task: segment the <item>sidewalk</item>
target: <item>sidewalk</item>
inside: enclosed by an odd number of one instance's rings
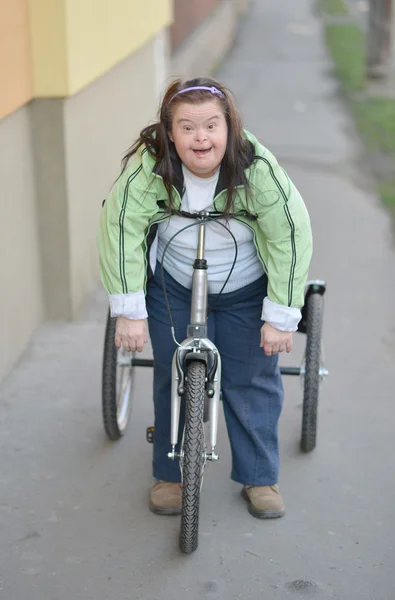
[[[177,549],[178,519],[157,517],[148,512],[147,503],[152,448],[145,443],[145,428],[152,423],[151,372],[141,369],[136,376],[132,423],[124,439],[115,445],[106,441],[102,428],[100,401],[101,355],[107,306],[105,294],[100,290],[75,324],[45,324],[37,333],[28,352],[0,388],[0,598],[7,600],[170,600],[283,600],[309,597],[344,600],[389,600],[393,595],[395,471],[393,444],[395,425],[394,393],[395,329],[393,302],[395,294],[395,252],[389,219],[364,172],[361,150],[350,119],[337,95],[337,85],[330,75],[331,66],[323,45],[320,22],[314,17],[311,0],[255,0],[241,27],[238,43],[216,77],[233,90],[247,125],[278,158],[305,197],[311,216],[316,247],[310,276],[327,280],[324,333],[326,361],[330,376],[322,391],[319,418],[318,447],[309,455],[299,454],[301,388],[293,377],[285,381],[286,399],[281,425],[281,489],[286,502],[286,518],[266,523],[250,517],[239,494],[240,487],[229,480],[230,458],[223,419],[219,431],[219,463],[208,466],[202,496],[200,547],[194,556],[180,556]],[[287,364],[299,364],[304,339],[300,338]]]

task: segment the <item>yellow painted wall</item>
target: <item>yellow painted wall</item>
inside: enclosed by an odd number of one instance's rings
[[[73,94],[144,45],[158,32],[171,24],[171,11],[172,1],[166,0],[67,0],[67,35],[69,66],[69,94]]]
[[[33,90],[31,67],[31,59],[28,14],[26,0],[0,0],[0,119],[9,114],[30,100],[32,96]]]
[[[39,97],[68,96],[74,94],[103,74],[142,46],[158,32],[172,23],[172,0],[28,0],[31,16],[35,82],[34,96]]]
[[[31,40],[33,57],[34,91],[34,97],[59,96],[67,95],[68,85],[68,67],[66,41],[65,0],[28,0],[30,19]]]

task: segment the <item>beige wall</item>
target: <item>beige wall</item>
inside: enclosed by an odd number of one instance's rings
[[[87,293],[93,289],[98,279],[98,264],[95,238],[102,201],[106,196],[112,183],[119,173],[122,155],[131,146],[139,132],[156,114],[158,106],[158,94],[167,74],[157,60],[161,42],[160,38],[154,38],[145,46],[81,92],[65,101],[64,112],[66,164],[66,182],[68,197],[68,206],[72,315],[76,314]]]
[[[0,379],[13,365],[16,357],[20,355],[27,346],[32,333],[40,322],[43,312],[41,289],[40,255],[37,231],[35,195],[28,108],[24,107],[0,121],[0,178],[2,194],[0,228],[0,295],[1,299],[0,322],[1,341],[0,346]]]
[[[32,144],[37,200],[38,227],[39,235],[45,317],[50,319],[71,318],[70,269],[68,228],[68,202],[65,167],[63,108],[64,99],[34,99],[29,106],[32,137]]]

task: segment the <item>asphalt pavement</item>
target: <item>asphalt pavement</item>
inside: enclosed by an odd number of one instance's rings
[[[321,390],[317,448],[306,456],[299,451],[302,390],[297,378],[285,379],[286,399],[280,427],[281,457],[280,485],[288,513],[283,519],[266,522],[251,518],[240,495],[240,486],[230,480],[230,455],[223,418],[220,424],[218,452],[221,461],[208,465],[202,494],[200,544],[196,553],[187,557],[178,552],[179,518],[158,517],[149,513],[147,501],[151,478],[151,446],[145,442],[145,428],[152,423],[152,372],[142,369],[136,372],[132,419],[125,437],[118,444],[106,441],[101,420],[100,397],[101,358],[107,305],[105,294],[99,288],[75,323],[49,323],[40,328],[26,354],[0,387],[0,597],[6,600],[175,600],[280,600],[303,598],[351,600],[389,600],[394,597],[395,481],[394,435],[395,429],[395,323],[394,319],[395,255],[391,223],[373,188],[351,120],[342,102],[323,41],[321,25],[309,0],[255,0],[240,26],[237,42],[216,76],[233,90],[247,125],[277,157],[301,191],[311,214],[314,237],[314,256],[309,276],[327,280],[324,326],[325,362],[331,374]],[[305,340],[299,334],[294,352],[281,362],[299,365]]]

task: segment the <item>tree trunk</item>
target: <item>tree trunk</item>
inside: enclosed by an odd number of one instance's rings
[[[367,45],[367,58],[366,62],[367,70],[367,76],[371,78],[382,78],[388,75],[391,56],[392,18],[392,0],[370,0],[369,21]]]

